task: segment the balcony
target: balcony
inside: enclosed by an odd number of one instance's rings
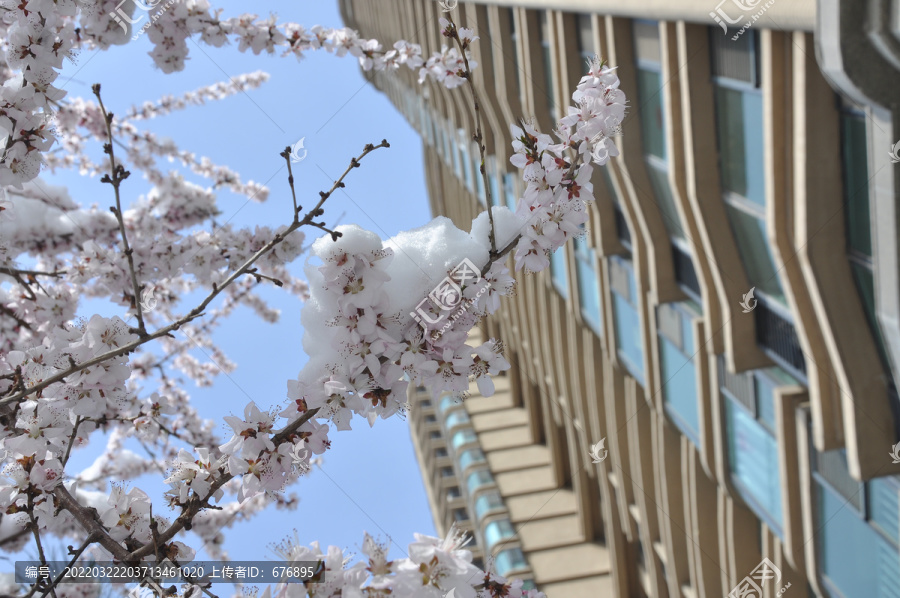
[[[792,323],[760,298],[759,302],[754,311],[756,327],[756,341],[777,363],[793,374],[798,374],[805,380],[807,374],[805,359],[796,331]]]

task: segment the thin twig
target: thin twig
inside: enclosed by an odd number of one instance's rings
[[[444,33],[454,40],[459,48],[465,67],[464,74],[471,92],[475,115],[476,132],[473,138],[478,147],[480,156],[480,171],[482,178],[490,224],[491,257],[497,255],[495,226],[492,211],[491,191],[485,167],[485,155],[486,149],[484,145],[481,121],[481,106],[474,79],[470,67],[467,55],[468,41],[464,43],[459,37],[457,27],[449,12],[447,16],[450,25]]]
[[[321,223],[314,222],[314,218],[323,214],[322,205],[337,189],[345,186],[343,180],[352,169],[360,166],[360,160],[376,149],[391,147],[385,139],[378,145],[367,144],[360,155],[351,159],[351,164],[327,192],[320,192],[320,199],[315,208],[306,214],[303,219],[292,223],[249,258],[220,284],[215,286],[208,296],[185,316],[166,326],[122,346],[70,367],[70,368],[36,383],[26,390],[18,392],[0,400],[0,406],[21,400],[55,383],[62,381],[68,376],[113,358],[130,353],[149,341],[169,335],[186,324],[203,315],[206,308],[221,292],[249,270],[255,262],[283,241],[290,234],[303,226],[313,226],[329,232],[335,240],[342,235],[338,232],[330,230]]]
[[[34,506],[33,497],[29,492],[28,497],[28,507],[27,512],[31,522],[31,526],[37,547],[41,564],[48,567],[48,562],[45,555],[40,537],[39,527],[36,519],[34,515]],[[57,598],[54,585],[51,585],[49,589],[53,598]]]
[[[69,553],[74,555],[66,567],[61,571],[48,589],[44,591],[40,598],[42,598],[46,596],[48,592],[52,591],[65,577],[68,570],[75,564],[82,554],[95,540],[95,535],[90,533],[82,544],[77,550],[73,551],[71,546],[69,546]]]
[[[141,287],[138,281],[133,258],[133,251],[128,242],[121,204],[120,185],[130,174],[121,164],[117,165],[114,157],[112,126],[113,114],[107,112],[101,98],[100,89],[100,84],[93,84],[92,90],[97,98],[106,126],[109,141],[104,144],[104,151],[109,155],[111,173],[101,178],[101,182],[110,183],[114,189],[116,205],[111,211],[115,214],[123,242],[124,250],[128,263],[132,285],[139,333],[141,337],[147,336],[143,315],[143,308],[141,304]]]

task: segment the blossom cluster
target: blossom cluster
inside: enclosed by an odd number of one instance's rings
[[[615,71],[596,59],[572,96],[574,105],[556,126],[557,143],[528,124],[513,128],[513,165],[521,169],[527,187],[515,210],[497,206],[473,219],[468,233],[444,217],[386,240],[355,225],[337,227],[311,244],[303,281],[287,270],[303,252],[304,235],[296,225],[247,229],[226,225],[208,231],[218,214],[216,189],[225,188],[263,202],[269,189],[138,127],[141,122],[265,83],[263,72],[135,107],[122,118],[109,119],[99,100],[67,100],[53,84],[64,58],[81,46],[105,49],[128,41],[127,27],[117,0],[1,0],[6,58],[0,90],[0,186],[0,452],[4,456],[0,491],[0,547],[19,547],[27,531],[65,538],[103,537],[102,548],[116,558],[191,560],[196,552],[177,534],[191,528],[210,554],[224,555],[224,528],[271,505],[292,509],[298,501],[282,492],[311,468],[331,445],[330,430],[349,430],[356,415],[368,423],[405,413],[408,385],[426,386],[436,398],[444,392],[464,396],[473,380],[484,397],[493,394],[492,377],[509,368],[499,339],[469,345],[470,333],[480,319],[496,312],[515,286],[501,248],[515,245],[515,268],[538,272],[548,266],[548,255],[580,232],[590,200],[592,164],[604,165],[617,151],[613,142],[626,109]],[[183,69],[190,36],[216,47],[235,40],[240,50],[301,56],[316,49],[357,58],[363,70],[409,68],[451,89],[471,80],[473,31],[442,20],[443,33],[458,43],[424,59],[420,46],[400,40],[389,49],[348,29],[309,28],[248,15],[222,20],[206,0],[183,0],[159,15],[148,31],[154,63],[167,72]],[[266,409],[249,402],[240,415],[227,416],[225,439],[193,408],[180,374],[204,386],[235,366],[213,341],[214,332],[240,304],[269,322],[279,317],[253,290],[270,279],[305,301],[301,312],[308,363],[287,386],[287,404]],[[442,597],[453,589],[457,598],[533,598],[542,595],[475,566],[456,529],[444,540],[418,535],[406,559],[387,561],[387,548],[366,535],[362,551],[369,560],[351,565],[340,549],[281,545],[287,560],[326,562],[316,577],[315,596]],[[139,171],[152,189],[113,212],[86,206],[37,176],[41,165],[93,175]],[[168,487],[164,497],[171,512],[191,515],[190,525],[154,513],[149,494],[139,488],[107,487],[108,478],[124,482],[160,470]],[[74,475],[65,471],[71,452],[106,433],[106,449],[88,469]],[[103,297],[122,307],[128,316],[77,318],[80,298]],[[158,164],[172,160],[211,183],[208,188]],[[307,595],[301,583],[275,587],[277,598]],[[181,314],[181,297],[209,294],[196,310]],[[91,142],[103,145],[105,157],[97,164],[86,152]],[[124,447],[135,438],[148,454],[141,456]],[[87,519],[66,497],[97,512]],[[211,356],[204,362],[191,353],[197,347]],[[65,152],[48,152],[55,140]]]
[[[0,185],[20,185],[37,177],[48,151],[57,137],[50,123],[56,107],[66,94],[53,85],[65,59],[83,48],[106,48],[126,43],[130,36],[130,25],[138,23],[148,15],[135,15],[139,3],[117,3],[113,0],[31,0],[26,3],[3,0],[0,5],[5,14],[0,23],[0,38],[6,39],[7,76],[0,90],[0,144],[5,150],[0,157]],[[461,83],[462,57],[456,49],[445,47],[425,60],[420,45],[401,40],[385,51],[380,41],[362,38],[352,29],[315,26],[308,29],[296,23],[277,23],[275,15],[263,20],[252,13],[221,20],[219,11],[212,11],[208,0],[182,0],[155,15],[146,35],[153,45],[150,55],[156,65],[166,73],[183,70],[188,56],[188,39],[196,37],[204,43],[217,48],[234,41],[240,51],[275,53],[303,58],[306,52],[323,49],[338,56],[355,56],[364,70],[397,69],[402,65],[419,70],[422,80],[430,75],[450,87]],[[179,100],[165,98],[154,105],[145,105],[131,111],[132,120],[154,116],[190,103],[201,103],[206,99],[216,99],[262,82],[259,75],[249,75],[243,80],[196,92]],[[82,170],[92,171],[89,164],[81,164]]]

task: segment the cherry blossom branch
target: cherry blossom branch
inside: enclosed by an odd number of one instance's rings
[[[118,348],[110,350],[83,362],[73,365],[68,369],[34,384],[26,391],[22,391],[0,400],[0,406],[19,401],[32,394],[36,393],[52,384],[63,381],[68,376],[113,358],[128,354],[149,341],[169,335],[184,325],[203,315],[206,308],[220,293],[238,278],[246,274],[256,261],[280,243],[290,234],[303,226],[312,226],[327,231],[335,240],[341,233],[328,229],[323,222],[316,223],[313,219],[325,213],[321,207],[336,189],[344,187],[343,180],[352,169],[360,166],[360,160],[376,149],[391,147],[385,139],[379,145],[367,144],[360,155],[351,159],[350,165],[327,192],[320,192],[320,199],[316,206],[306,214],[302,220],[298,220],[295,211],[295,219],[286,229],[275,235],[273,239],[256,252],[219,285],[213,284],[213,289],[204,300],[186,315],[174,322],[152,333],[147,333],[143,336]]]
[[[172,539],[183,529],[190,529],[193,518],[204,508],[208,507],[208,501],[217,491],[235,476],[230,473],[222,473],[211,485],[206,498],[200,499],[196,494],[192,495],[189,503],[183,507],[183,511],[175,521],[164,531],[158,534],[159,541],[165,543]],[[272,442],[276,447],[290,439],[302,425],[313,418],[318,412],[320,408],[315,408],[306,412],[289,424],[272,438]],[[153,545],[147,544],[129,553],[124,562],[138,561],[153,553]]]
[[[443,31],[444,35],[455,41],[463,61],[464,67],[463,73],[459,75],[468,81],[468,86],[471,92],[475,116],[476,129],[473,138],[478,147],[480,156],[480,172],[487,201],[490,229],[490,241],[492,258],[497,252],[495,227],[493,214],[491,210],[491,191],[485,167],[485,153],[486,149],[483,143],[483,138],[481,114],[481,106],[472,72],[470,68],[467,50],[471,42],[478,38],[473,36],[471,30],[464,29],[462,37],[450,13],[447,13],[447,24]]]
[[[40,535],[40,529],[34,514],[34,504],[33,495],[29,493],[28,496],[28,507],[27,512],[31,523],[30,524],[35,540],[41,564],[47,567],[48,563],[43,548]],[[50,585],[50,592],[54,598],[57,598],[54,586]],[[35,586],[37,586],[37,582],[35,582]]]
[[[83,553],[96,540],[94,534],[89,534],[88,536],[78,549],[76,551],[70,544],[68,547],[69,554],[73,555],[67,566],[63,568],[56,578],[51,584],[49,588],[45,590],[41,596],[44,597],[56,587],[65,577],[67,572],[78,560]]]
[[[133,256],[133,250],[129,245],[121,206],[120,185],[130,174],[121,164],[117,164],[114,152],[112,126],[113,114],[107,112],[102,100],[100,90],[100,83],[92,85],[92,91],[97,98],[102,115],[105,122],[108,139],[104,146],[104,153],[108,154],[110,161],[110,175],[105,175],[99,181],[111,184],[114,190],[116,203],[115,208],[111,210],[116,217],[123,243],[124,250],[128,263],[133,290],[133,301],[136,312],[139,336],[146,337],[147,333],[143,316],[143,307],[141,303],[141,286],[138,281]]]

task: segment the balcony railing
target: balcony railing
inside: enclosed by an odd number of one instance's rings
[[[781,362],[780,365],[786,365],[789,369],[801,374],[805,378],[807,373],[805,360],[796,331],[792,323],[761,300],[760,300],[754,311],[755,315],[757,343],[768,351],[772,357]]]

